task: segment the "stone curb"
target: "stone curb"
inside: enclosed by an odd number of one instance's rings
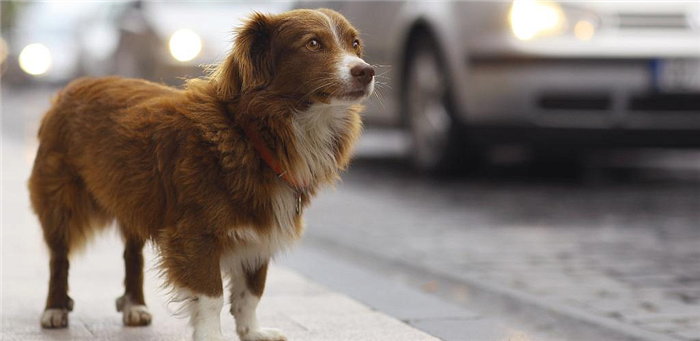
[[[468,292],[468,303],[470,308],[482,312],[506,315],[528,323],[540,325],[549,325],[558,332],[574,340],[639,341],[679,341],[679,339],[648,331],[620,322],[561,304],[550,299],[538,297],[511,289],[495,283],[489,282],[467,275],[447,273],[437,270],[423,268],[399,259],[390,259],[376,253],[346,245],[330,239],[314,236],[306,236],[306,243],[315,247],[331,251],[335,254],[344,256],[383,273],[388,276],[402,275],[415,285],[425,285],[425,279],[429,278],[437,284],[435,294],[449,300],[454,300],[452,293],[457,291]]]

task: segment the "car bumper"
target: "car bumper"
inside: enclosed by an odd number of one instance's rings
[[[659,128],[647,129],[628,129],[610,128],[606,129],[584,128],[567,128],[533,127],[498,125],[500,126],[484,126],[470,127],[465,132],[473,142],[483,146],[492,145],[505,145],[514,144],[563,150],[570,149],[597,149],[620,148],[700,148],[700,134],[693,130],[685,129],[663,129]]]
[[[666,30],[646,30],[629,32],[617,30],[603,33],[588,41],[582,41],[570,35],[564,35],[531,40],[519,40],[509,32],[500,32],[484,35],[468,46],[473,55],[478,57],[501,56],[517,56],[533,58],[585,58],[589,59],[680,58],[700,58],[700,50],[697,42],[700,37],[700,33],[693,30],[682,31]]]
[[[555,58],[510,57],[506,58],[473,58],[469,60],[469,71],[466,109],[463,114],[467,124],[485,126],[510,126],[552,128],[565,128],[597,130],[679,131],[700,129],[700,89],[661,89],[658,74],[659,59],[643,58],[632,59],[586,58]]]

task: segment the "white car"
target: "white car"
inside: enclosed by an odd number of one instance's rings
[[[406,126],[414,140],[413,159],[418,167],[430,170],[449,168],[486,147],[501,144],[521,144],[545,151],[617,146],[700,146],[700,2],[567,1],[516,0],[512,1],[301,1],[297,7],[329,7],[341,12],[362,31],[367,59],[378,66],[378,80],[386,85],[379,88],[384,98],[382,106],[376,99],[369,108],[368,119],[377,123]]]

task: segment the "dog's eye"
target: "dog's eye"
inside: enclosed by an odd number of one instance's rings
[[[316,39],[313,39],[308,42],[307,42],[306,46],[309,50],[314,51],[316,51],[320,49],[321,45]]]
[[[352,46],[355,51],[359,51],[360,47],[360,43],[359,40],[355,39],[353,42]]]

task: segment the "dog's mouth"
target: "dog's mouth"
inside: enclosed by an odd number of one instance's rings
[[[362,98],[368,95],[370,91],[363,89],[359,90],[353,90],[340,93],[333,93],[333,94],[325,92],[319,93],[320,97],[327,99],[331,99],[333,98],[347,100],[357,100]]]
[[[358,91],[343,92],[345,93],[337,94],[332,94],[324,92],[319,93],[318,95],[322,98],[328,100],[335,99],[339,99],[352,100],[359,99],[365,96],[366,95],[366,91],[360,90],[356,90]]]
[[[353,87],[348,90],[344,91],[322,91],[317,93],[318,98],[325,102],[335,100],[348,101],[353,102],[362,100],[370,95],[372,91],[371,87],[367,87],[361,88]]]
[[[356,90],[352,91],[349,91],[337,97],[339,97],[343,99],[358,99],[363,97],[366,96],[367,92],[366,90]]]

